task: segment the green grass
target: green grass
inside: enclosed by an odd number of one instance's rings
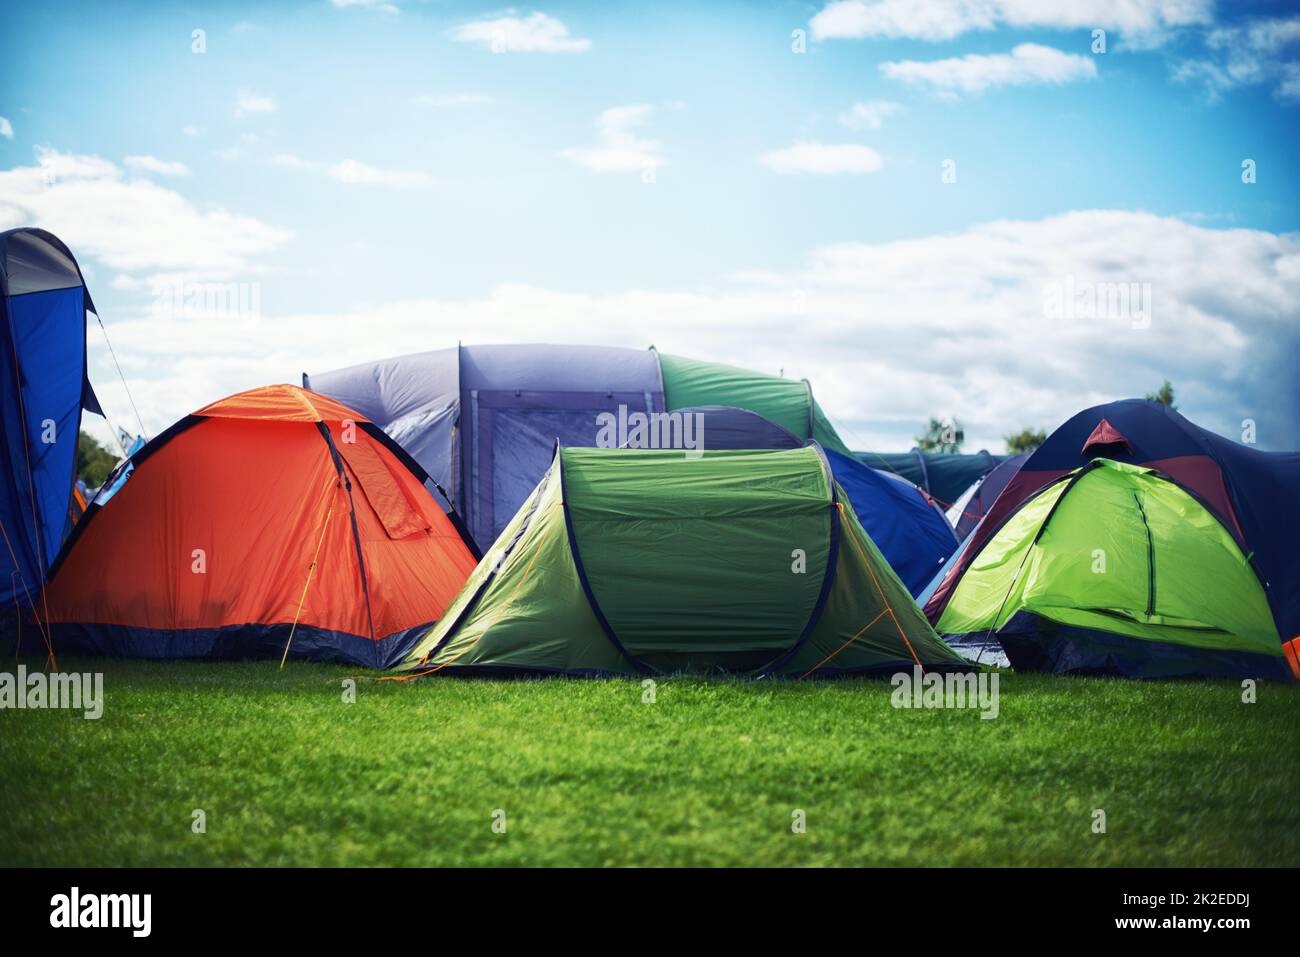
[[[1300,865],[1300,776],[1296,768],[1300,723],[1300,686],[1260,685],[1258,704],[1246,705],[1232,682],[1149,683],[1003,674],[1000,718],[982,721],[977,712],[895,710],[886,681],[752,683],[682,678],[660,680],[655,704],[645,704],[639,682],[590,680],[359,682],[356,704],[342,703],[340,681],[355,672],[325,665],[219,664],[68,660],[63,669],[105,671],[105,713],[97,722],[68,711],[0,711],[0,865]],[[791,834],[792,810],[806,811],[807,833]],[[1107,812],[1107,834],[1091,833],[1094,808]],[[191,812],[206,811],[206,834],[191,833]],[[492,832],[492,813],[505,809],[507,833]]]

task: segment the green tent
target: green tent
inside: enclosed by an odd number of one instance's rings
[[[962,575],[936,629],[959,646],[995,633],[1015,669],[1152,677],[1185,675],[1256,676],[1286,673],[1283,652],[1260,579],[1230,532],[1187,490],[1153,469],[1098,458],[1056,480],[1020,506],[980,550]]]
[[[845,445],[813,396],[811,385],[807,380],[794,380],[715,363],[658,353],[665,403],[668,410],[712,406],[729,406],[747,409],[779,425],[800,439],[814,439],[825,448],[852,457],[853,453]]]
[[[964,661],[938,638],[839,494],[819,447],[773,451],[709,451],[694,456],[680,451],[559,448],[546,475],[481,562],[438,625],[418,642],[398,668],[406,672],[465,671],[628,675],[682,672],[720,672],[804,676],[965,667]]]

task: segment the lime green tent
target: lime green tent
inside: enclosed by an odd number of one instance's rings
[[[1183,487],[1153,469],[1098,458],[1053,482],[1018,508],[979,550],[958,582],[936,628],[958,646],[995,633],[1016,670],[1117,674],[1143,677],[1209,675],[1240,677],[1286,675],[1283,651],[1261,581],[1229,530]]]
[[[939,639],[841,498],[819,446],[775,451],[710,451],[699,454],[652,450],[559,448],[546,475],[486,555],[440,622],[416,644],[398,668],[407,672],[467,671],[628,675],[682,672],[719,672],[800,676],[966,667],[965,662]]]
[[[711,406],[729,406],[747,409],[781,426],[800,439],[815,439],[822,447],[853,457],[817,403],[808,380],[793,380],[716,363],[659,353],[659,360],[665,404],[669,410]]]

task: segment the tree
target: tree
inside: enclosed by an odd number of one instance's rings
[[[1004,437],[1008,454],[1015,455],[1032,452],[1038,448],[1047,438],[1046,430],[1026,428],[1017,433]]]
[[[1174,389],[1170,382],[1166,379],[1158,391],[1154,393],[1149,393],[1144,397],[1149,401],[1154,401],[1167,406],[1171,409],[1176,411],[1176,406],[1174,403]]]
[[[956,418],[943,420],[931,417],[925,432],[915,438],[916,447],[924,452],[958,453],[964,438],[963,430]]]
[[[76,473],[90,488],[102,485],[116,465],[117,457],[107,448],[87,432],[82,431],[79,436],[76,463]]]

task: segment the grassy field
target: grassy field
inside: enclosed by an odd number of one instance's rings
[[[1246,706],[1235,683],[1148,683],[1003,674],[1000,717],[981,721],[978,712],[895,710],[886,681],[783,683],[664,679],[648,705],[637,682],[588,680],[358,682],[355,704],[342,702],[341,680],[356,672],[324,665],[220,664],[66,660],[63,670],[104,670],[106,709],[97,722],[68,711],[0,711],[0,864],[11,865],[1300,865],[1300,687],[1260,685],[1258,703]],[[1092,811],[1106,811],[1107,833],[1092,833]],[[806,834],[791,833],[793,810],[806,812]],[[193,810],[206,813],[206,834],[191,831]],[[506,834],[492,831],[495,810],[505,811]]]

